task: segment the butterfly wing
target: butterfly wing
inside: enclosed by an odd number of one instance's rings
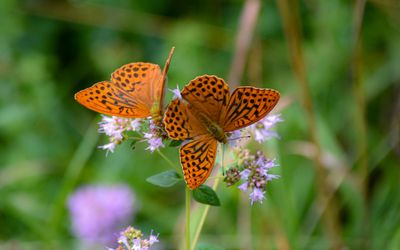
[[[215,161],[215,157],[217,148],[217,141],[206,129],[204,125],[197,119],[195,110],[193,110],[191,105],[184,100],[178,99],[174,99],[168,106],[164,115],[164,124],[169,137],[176,140],[183,140],[194,139],[180,148],[180,158],[185,180],[190,189],[194,189],[201,185],[209,176]]]
[[[200,122],[197,118],[194,111],[191,108],[184,100],[174,99],[168,106],[164,115],[164,119],[165,129],[169,137],[175,140],[184,140],[191,139],[198,136],[208,134],[206,128]]]
[[[180,149],[180,160],[184,174],[184,178],[187,184],[190,189],[195,189],[205,182],[209,176],[212,171],[214,164],[216,156],[217,150],[217,140],[210,135],[203,135],[196,138],[192,141],[184,145]]]
[[[104,81],[95,84],[92,86],[83,90],[82,90],[75,94],[75,98],[79,103],[88,108],[94,111],[104,114],[108,115],[112,115],[131,118],[141,118],[149,116],[149,111],[147,105],[139,101],[134,99],[126,90],[120,88],[111,82]]]
[[[279,100],[280,96],[279,92],[271,89],[266,89],[251,87],[237,87],[230,98],[229,103],[226,110],[221,116],[220,124],[221,124],[225,132],[233,131],[250,125],[260,120],[266,116],[275,106]]]
[[[157,90],[161,84],[161,71],[158,65],[149,63],[130,63],[121,67],[112,73],[110,82],[105,81],[97,83],[90,87],[79,92],[75,95],[75,99],[84,106],[97,112],[105,114],[133,118],[144,118],[151,115],[151,108],[156,101],[153,94],[153,89]],[[158,89],[158,93],[162,92]]]
[[[155,105],[159,105],[160,97],[163,93],[163,78],[160,67],[155,64],[139,62],[124,65],[112,73],[111,80],[117,87],[123,90],[133,98],[137,102],[148,108],[147,116],[154,115],[159,115],[160,110],[156,110],[152,115],[152,109]]]
[[[223,113],[228,103],[230,93],[228,84],[226,84],[224,80],[215,76],[204,75],[196,78],[189,82],[184,88],[181,93],[182,97],[193,107],[193,109],[204,114],[213,121],[218,123],[220,119],[220,114]]]

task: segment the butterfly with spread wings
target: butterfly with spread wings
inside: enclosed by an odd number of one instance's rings
[[[127,64],[114,71],[111,76],[111,81],[104,81],[97,83],[90,87],[80,91],[75,94],[75,99],[84,106],[90,109],[103,114],[131,118],[145,118],[151,116],[154,121],[160,123],[162,119],[164,92],[164,88],[166,80],[166,76],[174,49],[172,48],[162,73],[159,66],[155,64],[143,62],[136,62]]]
[[[234,90],[231,96],[228,84],[222,79],[218,77],[209,75],[204,75],[198,77],[191,81],[185,86],[181,92],[182,99],[177,98],[172,101],[167,108],[163,119],[166,131],[171,139],[176,140],[189,140],[189,142],[180,147],[180,160],[183,170],[185,181],[190,189],[195,189],[205,182],[212,170],[216,156],[218,142],[227,143],[227,132],[231,132],[248,126],[264,118],[276,105],[280,97],[279,91],[269,89],[250,87],[239,87]]]

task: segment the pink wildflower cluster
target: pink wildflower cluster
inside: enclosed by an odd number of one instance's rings
[[[279,135],[274,131],[272,129],[276,124],[283,121],[280,114],[277,114],[273,115],[268,115],[263,119],[256,123],[246,128],[246,130],[250,132],[254,138],[258,143],[262,143],[271,138],[279,138]]]
[[[127,131],[139,131],[141,124],[141,119],[136,119],[124,118],[115,116],[109,117],[102,114],[102,120],[99,124],[98,132],[106,134],[109,138],[109,143],[98,147],[107,151],[107,155],[109,152],[113,153],[116,146],[120,144],[124,139],[124,133]]]
[[[159,242],[158,237],[158,235],[152,235],[152,232],[150,235],[148,239],[143,239],[143,235],[141,231],[136,229],[131,226],[128,226],[124,231],[120,232],[120,235],[118,239],[118,247],[116,248],[108,248],[108,250],[146,250],[150,249],[151,246],[156,243]]]
[[[162,139],[162,132],[161,132],[159,127],[151,120],[150,121],[149,127],[150,131],[151,132],[147,133],[145,131],[144,135],[145,141],[146,139],[149,146],[145,149],[152,151],[150,152],[154,152],[157,149],[164,146]]]
[[[274,160],[268,159],[265,157],[261,151],[258,151],[256,155],[250,154],[249,150],[245,149],[240,149],[237,153],[239,158],[237,166],[231,168],[227,171],[226,176],[224,180],[227,184],[229,186],[241,181],[242,183],[237,187],[241,190],[249,193],[249,197],[252,205],[256,202],[262,202],[265,198],[265,192],[266,186],[269,181],[280,177],[278,175],[270,174],[269,171],[272,167],[278,166]]]
[[[256,155],[252,155],[249,150],[244,148],[252,137],[257,143],[262,143],[272,138],[279,138],[279,134],[271,129],[278,123],[283,121],[279,114],[276,115],[268,115],[265,118],[254,124],[241,130],[234,131],[230,136],[230,145],[235,148],[234,150],[237,155],[238,161],[236,166],[227,170],[224,180],[229,187],[241,181],[242,183],[237,187],[241,190],[249,193],[251,204],[258,202],[262,203],[265,198],[265,193],[266,185],[270,180],[278,178],[278,176],[268,173],[269,169],[277,165],[274,160],[267,159],[260,150]]]
[[[161,147],[164,147],[160,133],[160,129],[155,125],[151,119],[144,119],[126,118],[114,116],[110,117],[108,116],[102,115],[102,120],[99,124],[98,132],[106,134],[109,138],[109,143],[98,147],[102,149],[107,150],[107,155],[109,152],[113,153],[117,145],[121,144],[123,140],[127,138],[126,132],[131,131],[135,131],[143,136],[143,141],[147,142],[149,146],[146,148],[152,152]],[[150,125],[146,126],[148,122]]]

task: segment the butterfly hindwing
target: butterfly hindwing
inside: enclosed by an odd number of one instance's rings
[[[228,103],[230,93],[229,92],[229,88],[225,81],[219,77],[207,75],[203,75],[196,78],[190,81],[190,83],[185,86],[181,93],[182,97],[191,105],[196,112],[201,112],[206,115],[214,122],[218,122],[220,118],[220,114],[223,113]]]
[[[180,159],[184,175],[184,178],[187,184],[190,189],[195,189],[205,182],[209,176],[213,168],[216,156],[217,150],[217,141],[212,136],[208,135],[204,135],[198,137],[192,141],[184,145],[180,149]]]
[[[165,129],[169,137],[175,140],[185,140],[193,138],[197,136],[206,134],[208,133],[204,126],[200,122],[196,117],[196,116],[184,100],[178,99],[173,99],[167,108],[164,115],[164,119]]]
[[[225,132],[228,132],[243,128],[252,124],[260,120],[266,116],[273,108],[279,100],[280,96],[279,92],[271,89],[264,89],[252,87],[237,87],[230,98],[228,106],[224,114],[221,115],[220,123]]]
[[[141,118],[146,117],[150,115],[149,111],[146,105],[142,102],[135,100],[131,94],[125,90],[110,82],[105,81],[97,83],[75,94],[75,98],[78,102],[86,107],[95,111],[103,114],[134,118]]]

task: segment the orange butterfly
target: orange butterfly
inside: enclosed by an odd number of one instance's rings
[[[103,81],[98,83],[75,94],[75,99],[84,106],[99,113],[130,118],[143,118],[151,116],[155,122],[161,122],[162,117],[164,93],[164,88],[166,76],[174,49],[173,47],[166,62],[163,73],[158,65],[150,63],[140,62],[130,63],[123,66],[113,72],[111,76],[111,81]]]
[[[180,148],[180,160],[183,170],[185,180],[190,189],[195,189],[205,182],[212,170],[215,161],[217,149],[217,142],[227,143],[227,137],[226,132],[230,132],[250,125],[265,117],[274,107],[277,103],[280,97],[279,92],[271,89],[266,89],[251,87],[239,87],[234,90],[231,96],[228,84],[222,79],[215,76],[205,75],[196,78],[186,85],[181,92],[182,99],[174,99],[169,105],[164,115],[165,128],[169,137],[175,140],[192,140]]]

